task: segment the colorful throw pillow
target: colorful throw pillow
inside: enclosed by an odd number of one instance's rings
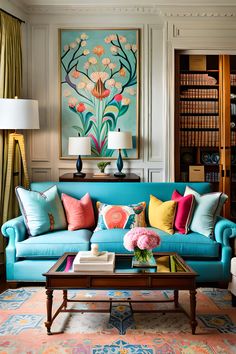
[[[192,231],[200,233],[208,237],[212,237],[213,235],[214,227],[217,215],[220,215],[221,210],[228,197],[224,194],[220,192],[206,193],[208,194],[201,195],[193,189],[187,186],[185,190],[184,196],[190,195],[190,194],[194,195],[196,204],[192,220],[190,226],[190,228]]]
[[[98,201],[96,204],[98,211],[98,223],[95,231],[118,228],[123,229],[130,229],[134,227],[146,227],[145,216],[145,210],[146,204],[145,202],[141,202],[137,204],[127,205],[128,206],[122,205],[112,205],[104,204]]]
[[[150,226],[157,228],[164,231],[169,234],[173,234],[174,233],[174,229],[173,229],[176,210],[177,202],[175,201],[168,201],[164,202],[152,195],[150,195],[149,212],[148,210],[149,216],[149,220]]]
[[[65,229],[67,225],[64,210],[59,196],[57,190],[57,186],[52,186],[51,188],[43,192],[40,192],[27,190],[21,187],[16,187],[16,193],[24,220],[27,229],[30,236],[36,236],[48,232],[56,230],[60,230]]]
[[[93,227],[95,222],[94,217],[94,212],[92,202],[89,194],[88,193],[83,196],[80,200],[74,198],[66,194],[62,193],[61,197],[65,211],[68,225],[68,230],[72,231],[80,229],[92,228]]]
[[[175,189],[173,193],[171,199],[177,202],[177,207],[174,225],[175,230],[182,234],[187,234],[189,230],[189,228],[192,218],[194,208],[195,198],[193,194],[183,196],[176,190]]]

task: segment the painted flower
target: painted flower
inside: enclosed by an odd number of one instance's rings
[[[88,39],[88,35],[86,33],[82,33],[80,37],[81,37],[82,40],[84,40]]]
[[[122,101],[123,96],[121,94],[117,94],[114,96],[114,100],[118,102]]]
[[[97,64],[97,59],[94,57],[90,57],[88,60],[89,63],[94,65]]]
[[[115,85],[115,80],[113,79],[109,79],[111,80],[107,80],[106,83],[109,87],[114,87]]]
[[[92,95],[98,99],[102,100],[104,98],[108,97],[110,93],[110,90],[106,89],[103,82],[102,82],[101,78],[99,78],[93,90],[91,91]]]
[[[133,96],[133,95],[137,94],[136,93],[135,89],[134,89],[130,87],[128,88],[126,88],[126,92]]]
[[[126,51],[127,50],[130,50],[131,48],[131,46],[128,42],[125,46]]]
[[[85,62],[84,67],[84,69],[88,70],[90,65],[90,63],[89,62]]]
[[[64,49],[65,52],[69,50],[69,45],[65,45],[63,49]]]
[[[137,45],[133,44],[132,46],[132,50],[135,51],[137,51]]]
[[[77,85],[77,89],[84,89],[86,87],[86,83],[82,81],[80,81]]]
[[[85,56],[89,54],[91,52],[87,49],[86,48],[83,52],[84,57]]]
[[[117,83],[116,81],[115,86],[117,89],[121,89],[122,87],[122,83],[118,82]]]
[[[66,90],[65,89],[63,93],[65,97],[67,97],[71,95],[71,91],[67,89]]]
[[[115,46],[111,46],[110,50],[113,54],[118,52],[118,48]]]
[[[111,34],[110,37],[111,41],[112,41],[116,40],[117,36],[115,34]]]
[[[93,53],[99,56],[99,57],[104,54],[105,51],[103,46],[99,45],[97,45],[97,46],[93,48]]]
[[[73,107],[71,108],[75,107],[76,103],[77,105],[78,99],[74,97],[72,97],[68,99],[68,103],[69,107]]]
[[[122,105],[129,105],[130,103],[130,99],[125,97],[123,97],[122,100]]]
[[[71,46],[69,47],[73,49],[77,46],[77,42],[71,42],[69,46]]]
[[[112,41],[111,40],[110,36],[106,36],[108,37],[105,37],[104,41],[106,41],[104,42],[108,44]]]
[[[76,70],[74,70],[71,75],[72,75],[72,77],[76,79],[80,76],[80,72]]]
[[[84,39],[81,43],[82,48],[83,47],[86,46],[87,43]]]
[[[123,68],[121,68],[119,72],[119,75],[123,77],[127,76],[126,75],[126,70]]]
[[[95,82],[97,82],[100,78],[102,82],[103,82],[109,78],[109,77],[108,73],[104,72],[93,72],[91,75],[92,80]]]
[[[86,108],[84,104],[85,103],[79,103],[76,108],[77,111],[81,113],[84,112],[84,111]]]
[[[90,82],[86,85],[86,89],[89,91],[92,91],[93,87],[94,89],[94,84]]]
[[[107,66],[112,70],[116,68],[114,67],[118,66],[114,63],[111,63]]]
[[[126,37],[122,36],[119,36],[119,39],[121,43],[126,43],[127,41]]]
[[[110,59],[108,58],[104,58],[102,61],[103,66],[104,65],[106,65],[110,64]]]

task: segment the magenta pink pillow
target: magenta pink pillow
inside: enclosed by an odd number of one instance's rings
[[[183,234],[187,234],[188,230],[189,230],[189,226],[191,222],[195,201],[194,195],[190,194],[192,195],[183,196],[176,190],[175,189],[173,193],[171,199],[178,202],[177,204],[177,208],[175,220],[174,225],[175,230]]]
[[[89,194],[88,193],[83,196],[80,200],[74,198],[66,194],[62,193],[61,197],[65,211],[68,225],[68,230],[72,231],[80,229],[92,228],[95,224],[94,213],[92,202]]]

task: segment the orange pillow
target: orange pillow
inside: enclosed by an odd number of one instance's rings
[[[89,194],[87,193],[79,200],[72,197],[66,194],[62,193],[61,197],[65,211],[68,225],[68,230],[72,231],[80,229],[92,228],[95,224],[94,213],[92,202]]]

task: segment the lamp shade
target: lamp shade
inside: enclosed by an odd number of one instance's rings
[[[15,129],[13,130],[20,129],[39,129],[39,118],[38,105],[38,101],[34,100],[26,99],[6,99],[0,98],[0,129],[10,129],[8,130]]]
[[[109,131],[108,134],[108,149],[132,149],[132,136],[131,132],[112,131]]]
[[[69,141],[68,150],[69,155],[91,155],[91,139],[88,137],[69,137]]]

